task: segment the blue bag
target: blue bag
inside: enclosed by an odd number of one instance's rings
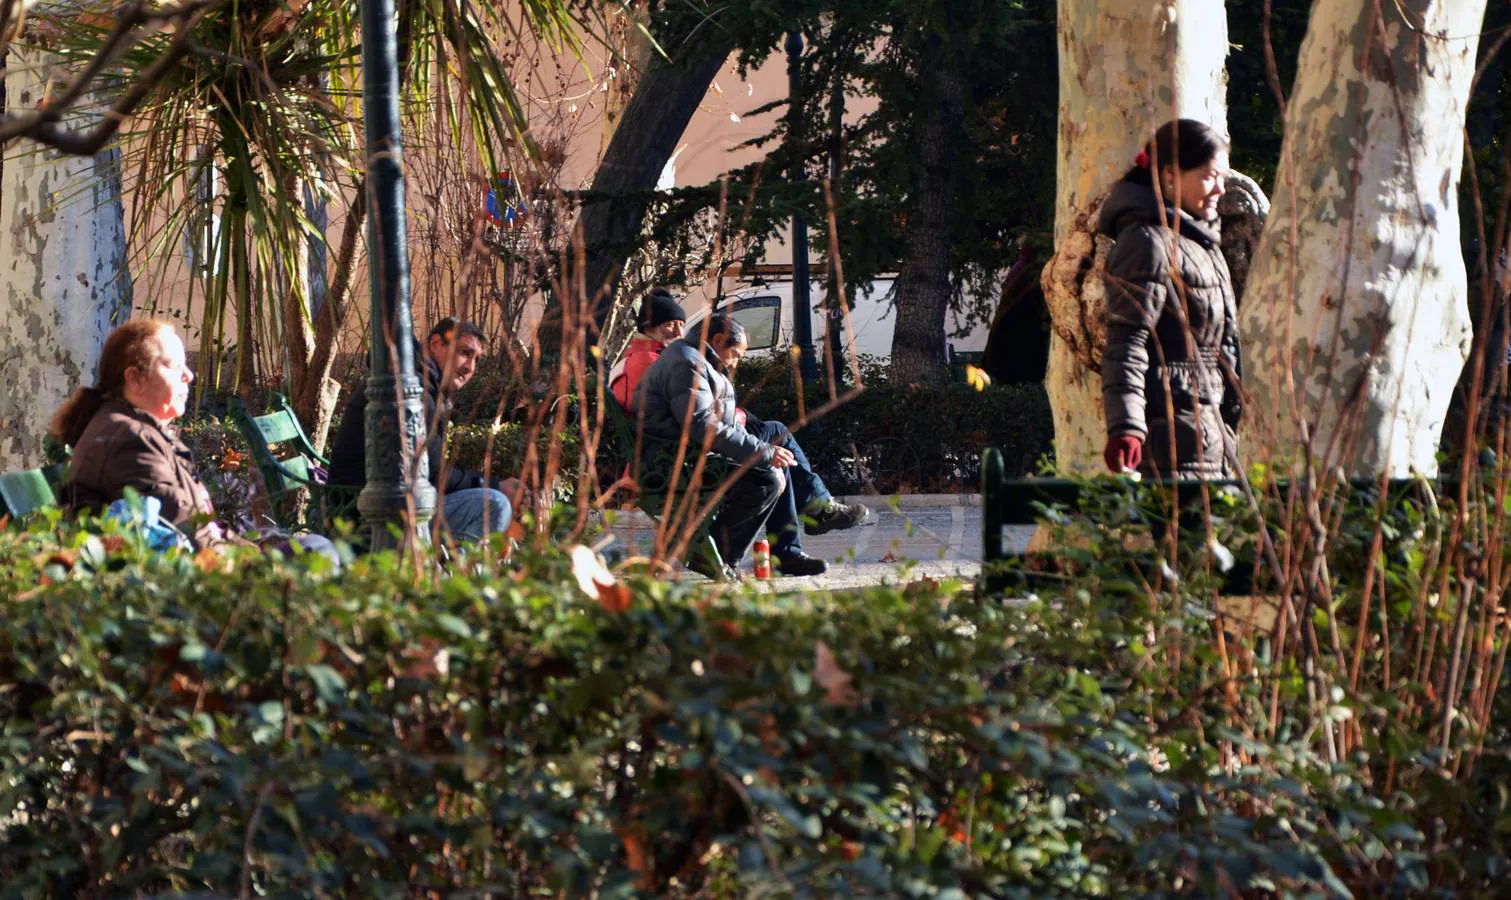
[[[115,500],[107,509],[105,517],[138,528],[149,548],[160,551],[176,548],[192,550],[192,543],[187,536],[170,523],[160,518],[161,500],[151,496],[141,497],[139,504],[127,499]]]

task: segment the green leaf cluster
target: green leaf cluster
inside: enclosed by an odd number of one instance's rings
[[[444,577],[385,553],[356,559],[338,576],[319,560],[235,554],[228,561],[147,553],[116,528],[82,532],[48,516],[0,531],[0,595],[11,597],[0,635],[0,895],[17,897],[244,893],[280,897],[493,893],[504,896],[838,896],[985,897],[1218,895],[1232,890],[1298,896],[1380,896],[1433,884],[1485,888],[1505,858],[1495,829],[1437,825],[1456,800],[1448,789],[1385,796],[1354,762],[1322,763],[1303,734],[1260,738],[1229,705],[1210,620],[1174,604],[1150,611],[1110,579],[1085,578],[1013,603],[934,583],[802,596],[721,590],[622,571],[633,602],[623,614],[582,593],[564,555],[517,557],[500,573],[460,554]],[[1258,708],[1260,685],[1235,684],[1239,709]],[[1105,577],[1117,562],[1110,556],[1092,569]]]

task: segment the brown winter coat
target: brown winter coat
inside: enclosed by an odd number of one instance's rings
[[[197,476],[190,452],[180,439],[150,415],[120,400],[106,401],[90,420],[73,450],[65,493],[68,506],[75,511],[87,510],[99,512],[121,497],[126,486],[135,489],[139,494],[160,499],[162,518],[182,528],[194,517],[214,515],[208,491]],[[201,547],[213,541],[215,531],[202,526],[195,536]]]
[[[1107,346],[1102,358],[1103,398],[1109,436],[1132,435],[1144,440],[1142,472],[1153,477],[1216,478],[1229,474],[1224,434],[1235,434],[1241,413],[1241,356],[1231,278],[1214,229],[1181,212],[1176,240],[1167,226],[1173,211],[1158,209],[1152,187],[1124,181],[1115,187],[1100,215],[1099,231],[1116,239],[1105,266]]]

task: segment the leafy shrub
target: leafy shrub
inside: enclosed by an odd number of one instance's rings
[[[980,485],[979,464],[981,451],[989,445],[1001,448],[1009,475],[1033,474],[1052,453],[1053,425],[1048,399],[1041,385],[994,385],[981,392],[964,383],[951,383],[938,388],[893,384],[886,380],[884,368],[871,363],[863,372],[865,392],[801,430],[797,435],[810,460],[832,490],[839,493],[898,493],[976,491]],[[759,418],[795,421],[799,413],[790,364],[785,361],[755,360],[737,369],[737,389],[741,404]],[[804,398],[809,411],[829,400],[826,385],[809,386]]]
[[[486,462],[491,475],[498,478],[519,477],[526,471],[529,431],[528,427],[519,423],[503,422],[496,427],[480,424],[453,425],[448,432],[448,457],[453,465],[484,472]],[[557,444],[558,465],[554,475],[556,481],[555,500],[570,501],[581,467],[582,447],[577,428],[569,426],[560,429],[544,428],[537,433],[534,485],[549,477],[547,459],[553,437]]]
[[[254,527],[261,516],[269,510],[261,476],[246,441],[237,428],[228,421],[207,417],[180,419],[178,432],[192,454],[200,478],[208,490],[217,515],[225,526],[237,532]]]
[[[1147,605],[1129,587],[1121,558],[1085,553],[1086,576],[1022,604],[956,593],[948,583],[780,598],[627,574],[583,592],[563,555],[529,556],[498,576],[465,557],[452,560],[453,577],[432,578],[390,554],[371,554],[335,578],[326,567],[239,554],[231,560],[146,553],[116,529],[92,536],[45,518],[0,532],[0,593],[14,598],[1,627],[0,894],[19,897],[181,894],[396,897],[491,892],[497,896],[1119,896],[1260,894],[1381,896],[1435,886],[1488,892],[1505,857],[1495,830],[1469,824],[1431,761],[1415,795],[1390,795],[1352,762],[1322,763],[1298,728],[1267,739],[1255,724],[1265,689],[1287,671],[1234,680],[1208,617],[1189,610],[1190,587]],[[1300,689],[1286,688],[1283,709],[1294,709]]]

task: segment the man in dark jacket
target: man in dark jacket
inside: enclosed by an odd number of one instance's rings
[[[754,538],[763,533],[769,516],[784,492],[786,482],[782,470],[792,465],[795,457],[789,449],[762,441],[743,427],[737,417],[734,387],[724,372],[735,367],[749,343],[743,327],[726,315],[716,315],[693,334],[669,344],[643,377],[633,398],[648,439],[677,442],[686,429],[690,453],[701,449],[718,454],[738,466],[755,460],[727,491],[713,518],[712,535],[724,564],[735,567]],[[693,560],[693,569],[715,577],[726,575],[703,570],[701,560]]]
[[[423,376],[426,427],[438,422],[426,445],[430,480],[438,492],[438,517],[458,540],[480,540],[487,531],[505,531],[513,520],[509,498],[494,485],[488,485],[480,472],[445,465],[443,455],[453,395],[475,374],[477,361],[484,352],[482,332],[474,325],[448,317],[439,321],[431,331],[415,359],[424,361]],[[366,390],[361,388],[352,394],[343,415],[331,453],[330,484],[365,486],[365,424]]]

